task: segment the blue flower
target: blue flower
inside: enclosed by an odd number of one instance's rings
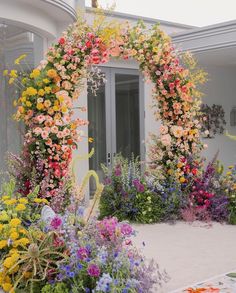
[[[107,274],[103,273],[102,277],[97,281],[96,291],[109,292],[110,292],[110,284],[111,284],[113,280],[109,274]]]
[[[80,263],[77,264],[77,269],[80,270],[83,268],[83,265]]]

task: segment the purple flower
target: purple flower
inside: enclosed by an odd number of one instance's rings
[[[88,267],[87,271],[90,276],[95,277],[99,277],[100,273],[100,268],[95,264],[90,264]]]
[[[58,229],[62,224],[62,220],[59,216],[55,216],[51,221],[50,226],[54,229]]]
[[[130,236],[131,235],[133,231],[132,227],[128,224],[127,223],[123,223],[121,226],[121,233],[126,236]]]
[[[111,179],[107,177],[107,178],[104,179],[104,184],[107,185],[111,184],[112,182],[112,180]]]
[[[137,189],[137,191],[141,193],[145,191],[144,185],[140,183]]]
[[[89,254],[89,252],[87,248],[83,247],[82,247],[80,248],[79,248],[77,252],[77,256],[80,260],[84,260],[88,258]]]
[[[114,171],[115,176],[120,176],[121,174],[121,170],[120,165],[119,165],[115,167],[115,173]]]
[[[133,181],[133,185],[135,186],[137,191],[141,193],[145,191],[145,187],[144,186],[138,179],[134,179]]]

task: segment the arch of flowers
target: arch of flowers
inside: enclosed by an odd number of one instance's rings
[[[151,167],[154,169],[161,166],[164,173],[170,173],[170,164],[177,163],[176,158],[185,157],[190,154],[198,154],[202,147],[199,137],[199,123],[196,118],[197,105],[193,97],[194,86],[189,71],[182,66],[177,52],[173,46],[169,37],[156,26],[147,30],[141,22],[133,27],[126,25],[90,25],[80,20],[68,28],[57,42],[49,48],[45,58],[38,67],[22,80],[24,88],[17,102],[17,111],[15,118],[24,122],[26,126],[23,153],[24,158],[29,161],[34,172],[34,183],[26,176],[24,180],[23,193],[35,183],[40,185],[41,196],[49,198],[59,210],[64,200],[64,193],[60,192],[69,176],[69,168],[72,158],[73,149],[79,148],[79,143],[82,138],[81,126],[89,123],[79,118],[73,120],[72,117],[74,113],[73,102],[78,99],[84,78],[91,74],[91,68],[99,64],[108,62],[110,58],[135,59],[139,64],[140,71],[144,74],[145,78],[153,83],[153,100],[156,107],[155,112],[156,119],[161,119],[160,136],[155,138],[150,148],[150,155]],[[13,79],[17,77],[11,71],[10,75]],[[21,56],[16,62],[20,62]]]

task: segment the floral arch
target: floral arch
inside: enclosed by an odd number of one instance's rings
[[[33,186],[40,185],[40,193],[42,197],[50,198],[59,211],[65,203],[61,189],[65,188],[68,179],[73,150],[79,147],[79,142],[82,138],[80,127],[89,123],[79,118],[72,120],[73,110],[73,101],[77,100],[81,90],[83,79],[92,77],[97,72],[90,69],[99,64],[108,62],[111,57],[127,59],[134,58],[139,64],[140,71],[144,74],[145,78],[153,83],[153,97],[156,119],[161,119],[160,137],[154,137],[149,156],[152,170],[161,167],[165,174],[170,174],[170,164],[177,164],[176,158],[185,157],[190,154],[198,155],[202,147],[199,137],[199,121],[195,119],[199,104],[193,98],[195,87],[190,71],[180,64],[180,59],[169,37],[155,25],[148,30],[141,22],[132,28],[127,24],[103,24],[99,20],[90,26],[86,22],[78,20],[75,24],[71,25],[57,42],[49,48],[45,58],[36,69],[22,79],[24,88],[20,97],[16,103],[17,107],[16,119],[24,122],[26,126],[26,132],[24,141],[23,156],[29,163],[31,167],[24,179],[24,185],[21,191],[27,194]],[[13,70],[9,74],[11,84],[17,76],[17,72]],[[24,56],[20,56],[14,63],[19,64]]]

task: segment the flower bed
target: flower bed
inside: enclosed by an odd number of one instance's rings
[[[16,182],[12,181],[5,185],[0,203],[1,208],[0,217],[0,247],[1,263],[0,284],[5,292],[41,292],[45,293],[76,292],[151,292],[154,284],[160,284],[161,278],[157,265],[153,262],[148,263],[133,245],[131,238],[135,233],[129,224],[120,222],[115,218],[108,218],[101,221],[93,220],[87,223],[83,220],[83,208],[79,207],[77,211],[73,202],[62,214],[58,215],[48,206],[47,200],[38,197],[38,189],[24,197],[14,191]]]
[[[111,172],[105,168],[105,187],[102,194],[100,202],[100,217],[115,216],[122,220],[128,220],[134,222],[145,223],[149,223],[178,220],[193,221],[197,220],[210,221],[227,222],[231,224],[235,224],[236,193],[236,166],[231,166],[228,172],[224,176],[222,166],[216,161],[216,157],[207,166],[204,171],[201,163],[197,165],[192,160],[186,159],[176,165],[181,176],[177,175],[178,179],[174,176],[163,179],[152,176],[148,173],[142,176],[140,170],[140,163],[136,160],[129,161],[117,155],[117,157]]]

